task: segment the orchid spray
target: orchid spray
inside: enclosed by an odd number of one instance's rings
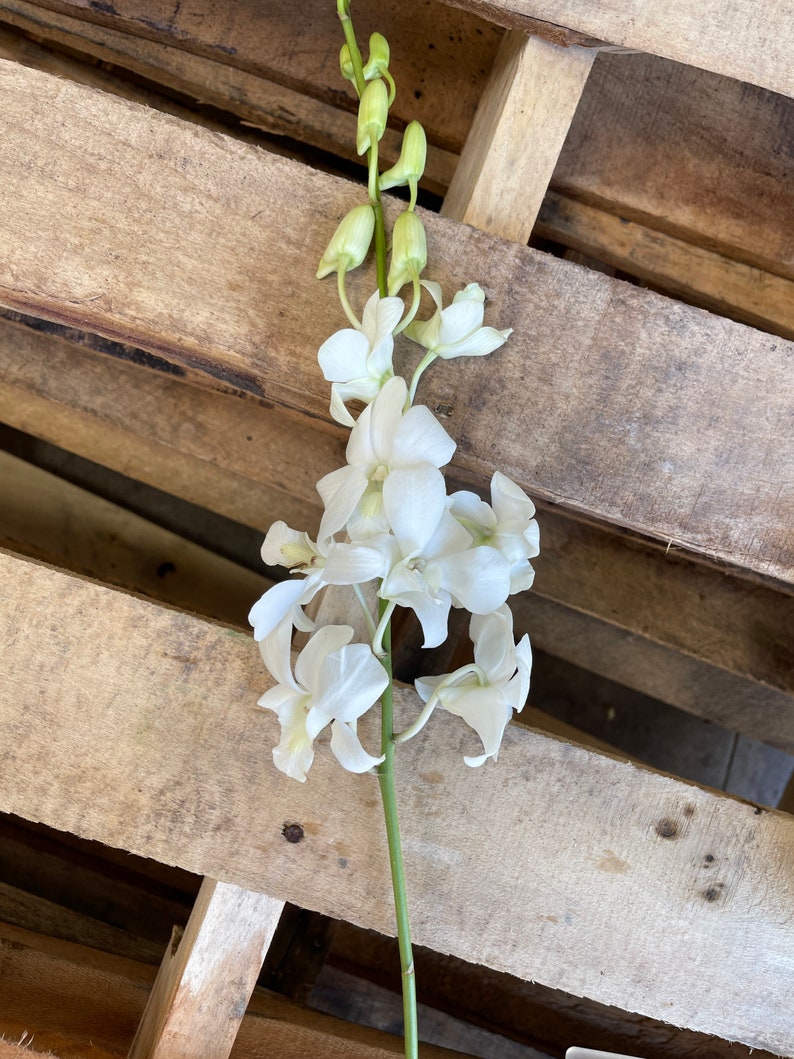
[[[483,752],[463,759],[471,767],[496,758],[505,727],[528,695],[532,652],[526,635],[516,645],[508,597],[531,586],[534,574],[530,561],[539,551],[533,504],[520,487],[498,471],[492,478],[490,504],[468,490],[447,495],[443,471],[457,447],[428,407],[413,403],[422,373],[436,360],[491,354],[512,332],[483,325],[485,293],[475,281],[456,293],[445,307],[439,283],[421,278],[427,263],[425,231],[414,206],[426,156],[425,132],[417,121],[407,126],[398,163],[380,174],[377,150],[395,94],[387,40],[377,32],[370,37],[368,62],[363,62],[349,14],[350,0],[336,0],[345,39],[340,56],[341,74],[353,84],[359,98],[357,149],[368,160],[368,201],[345,215],[320,261],[318,279],[336,273],[340,302],[350,325],[327,338],[318,352],[319,366],[331,386],[330,415],[350,430],[345,464],[316,483],[324,510],[316,540],[279,522],[271,525],[261,550],[266,564],[284,566],[295,576],[274,586],[254,606],[249,617],[266,666],[275,682],[258,703],[277,714],[282,736],[272,755],[277,768],[302,783],[314,759],[316,736],[330,725],[330,751],[347,771],[377,774],[384,809],[401,958],[406,1058],[418,1056],[414,969],[394,781],[396,746],[418,734],[437,707],[463,719],[479,736]],[[450,673],[417,679],[417,715],[405,730],[394,732],[391,620],[397,607],[413,610],[430,649],[447,639],[450,608],[469,610],[473,661]],[[363,611],[369,642],[355,642],[351,625],[317,625],[303,609],[327,586],[352,586]],[[377,286],[358,318],[347,297],[345,275],[363,263],[374,240]],[[400,185],[409,188],[409,204],[394,222],[389,256],[380,191]],[[357,730],[358,718],[381,703],[381,745],[376,755],[364,748]],[[397,337],[422,349],[410,383],[394,373],[393,353]],[[293,666],[291,644],[295,629],[309,635]],[[429,319],[416,317],[425,291],[436,307]],[[374,584],[378,604],[369,604],[363,585]],[[365,405],[356,419],[349,402]]]

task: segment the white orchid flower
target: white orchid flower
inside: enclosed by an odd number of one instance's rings
[[[345,402],[356,399],[368,404],[373,401],[386,381],[394,375],[392,363],[393,347],[393,332],[405,311],[402,299],[395,297],[380,297],[376,291],[367,302],[363,314],[361,329],[347,328],[335,333],[319,349],[318,360],[326,380],[332,383],[330,413],[338,423],[352,427],[355,421],[345,406]]]
[[[476,756],[464,756],[464,762],[473,767],[481,766],[490,756],[496,760],[506,726],[514,711],[521,711],[526,701],[529,689],[532,656],[528,635],[524,636],[516,646],[513,640],[513,618],[508,606],[502,606],[491,614],[471,617],[470,636],[474,644],[474,666],[464,666],[456,673],[418,679],[415,684],[418,693],[424,702],[430,707],[413,727],[403,735],[407,738],[422,727],[435,703],[462,719],[476,731],[482,742],[484,753]]]
[[[330,749],[342,766],[350,772],[362,773],[384,761],[383,757],[373,757],[364,749],[356,732],[356,721],[377,702],[388,683],[386,671],[373,654],[369,644],[351,643],[353,629],[349,626],[328,626],[318,629],[296,659],[294,677],[291,668],[289,633],[285,622],[259,645],[265,664],[277,683],[258,700],[258,705],[277,714],[281,727],[281,740],[273,752],[274,764],[291,778],[304,782],[314,757],[313,741],[327,725],[331,725]]]
[[[421,406],[407,408],[407,385],[401,377],[395,377],[388,380],[372,403],[365,408],[352,430],[346,452],[348,465],[325,476],[316,485],[325,507],[319,531],[319,539],[329,539],[344,528],[354,541],[367,539],[388,530],[389,526],[383,507],[383,486],[394,469],[423,468],[431,471],[443,489],[443,477],[438,469],[450,461],[456,445],[428,408]]]
[[[405,330],[405,336],[424,347],[433,356],[448,359],[464,356],[483,356],[500,347],[512,333],[512,329],[502,330],[483,326],[485,294],[479,284],[471,283],[455,295],[451,304],[443,309],[441,286],[433,281],[423,280],[422,285],[430,294],[437,307],[435,314],[426,321],[413,321]]]
[[[383,580],[378,594],[389,602],[389,615],[397,604],[414,610],[423,628],[426,648],[439,645],[446,637],[449,611],[452,605],[461,606],[475,614],[486,614],[503,604],[509,592],[509,562],[499,551],[489,547],[472,547],[472,537],[449,512],[443,479],[434,467],[426,465],[393,469],[383,484],[382,492],[384,512],[392,531],[358,543],[336,545],[329,557],[324,573],[328,583],[351,584],[362,571]]]
[[[539,554],[539,529],[536,521],[534,504],[523,490],[498,470],[491,480],[491,506],[471,491],[458,491],[450,497],[452,514],[471,534],[474,544],[490,546],[502,552],[510,563],[510,593],[514,594],[530,588],[534,580],[534,571],[529,560]]]

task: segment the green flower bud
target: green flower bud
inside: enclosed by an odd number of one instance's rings
[[[363,70],[365,80],[370,81],[383,75],[384,71],[388,69],[390,57],[390,49],[386,38],[381,34],[376,32],[371,35],[369,43],[369,56],[368,61]]]
[[[414,211],[406,210],[400,214],[394,224],[392,256],[388,277],[388,296],[395,296],[405,283],[418,279],[427,262],[427,250],[424,226]]]
[[[360,156],[365,153],[371,145],[371,138],[380,139],[385,129],[388,116],[388,91],[384,81],[379,78],[368,83],[362,95],[359,106],[357,133],[357,152]]]
[[[358,267],[366,256],[373,237],[375,219],[372,207],[366,204],[354,208],[342,219],[320,261],[317,272],[317,278],[321,279],[333,272],[348,272]]]
[[[355,73],[348,45],[344,43],[341,48],[339,57],[340,69],[343,78],[355,84]]]
[[[426,161],[427,145],[425,133],[421,124],[413,120],[406,128],[403,138],[400,156],[396,164],[380,176],[380,189],[385,190],[396,186],[407,185],[411,188],[412,200],[416,197],[416,186],[424,171]]]

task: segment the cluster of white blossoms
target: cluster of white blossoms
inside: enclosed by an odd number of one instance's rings
[[[357,720],[377,703],[391,679],[384,664],[384,633],[397,606],[415,611],[428,649],[446,641],[451,607],[470,611],[474,661],[451,673],[421,677],[415,685],[423,706],[411,726],[394,737],[398,743],[418,733],[437,706],[463,719],[479,735],[484,752],[464,759],[471,766],[496,757],[507,721],[525,705],[532,657],[526,635],[516,645],[508,598],[533,584],[532,558],[538,554],[538,531],[533,504],[521,488],[500,472],[492,476],[490,504],[468,490],[448,494],[442,470],[452,459],[456,444],[427,406],[413,404],[420,376],[433,361],[490,354],[505,342],[511,332],[483,325],[485,294],[477,282],[466,285],[445,308],[439,284],[419,278],[427,260],[423,225],[414,210],[417,182],[424,165],[426,146],[422,127],[413,121],[406,131],[400,161],[379,179],[380,187],[409,186],[412,201],[395,222],[388,280],[368,299],[360,321],[350,307],[344,288],[345,273],[363,262],[373,237],[377,214],[373,204],[356,207],[342,221],[320,263],[318,277],[337,273],[341,303],[352,325],[331,336],[319,349],[319,364],[331,388],[330,413],[337,422],[351,428],[344,465],[316,483],[324,510],[316,540],[279,522],[270,527],[262,548],[264,562],[286,567],[293,577],[274,586],[254,606],[249,617],[266,666],[276,683],[258,702],[278,714],[282,737],[273,754],[276,766],[288,775],[303,782],[314,757],[314,739],[330,724],[330,750],[347,770],[365,773],[384,760],[365,751],[357,732]],[[370,641],[355,644],[351,625],[317,627],[303,609],[324,587],[354,586],[366,618]],[[361,97],[358,152],[374,154],[385,123],[391,93],[386,63],[369,60],[370,79]],[[398,334],[424,350],[410,383],[394,372],[393,351]],[[373,581],[380,601],[377,614],[371,613],[360,586]],[[311,635],[292,666],[291,643],[295,628]],[[416,319],[423,289],[436,306],[429,320]],[[404,284],[411,284],[413,296],[407,308],[399,294]],[[373,37],[370,55],[384,55],[382,38]],[[365,404],[357,419],[349,406],[352,401]]]

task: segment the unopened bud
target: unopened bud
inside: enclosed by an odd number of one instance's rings
[[[381,138],[386,127],[388,115],[388,90],[383,80],[379,78],[368,83],[361,97],[359,106],[357,132],[357,152],[360,156],[365,153],[371,145],[373,137],[376,141]]]
[[[414,187],[423,174],[426,162],[427,144],[425,133],[421,123],[412,120],[406,128],[403,138],[400,156],[396,164],[380,176],[380,186],[382,190],[408,184],[415,196]]]
[[[348,45],[344,43],[341,48],[339,58],[340,69],[343,78],[355,84],[355,73]]]
[[[374,230],[375,219],[372,207],[368,204],[354,207],[341,221],[320,261],[317,272],[317,278],[321,279],[333,272],[346,272],[356,268],[363,262],[371,243]]]
[[[395,222],[393,230],[393,244],[391,261],[388,278],[388,296],[395,296],[405,283],[418,279],[427,262],[427,250],[424,226],[416,213],[407,210],[401,213]]]
[[[370,81],[383,75],[384,71],[388,69],[390,57],[390,49],[386,38],[381,34],[376,32],[371,35],[369,43],[369,54],[368,61],[363,70],[365,80]]]

